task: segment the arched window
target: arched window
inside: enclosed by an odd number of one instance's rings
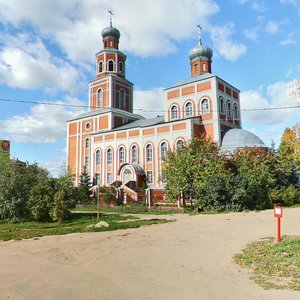
[[[195,64],[194,67],[194,71],[197,72],[198,70],[198,64]]]
[[[193,109],[192,104],[193,103],[189,102],[185,105],[185,111],[186,117],[190,117],[193,116]]]
[[[224,102],[222,97],[220,97],[220,111],[223,115],[224,113]]]
[[[89,148],[90,146],[90,139],[88,138],[86,138],[85,143],[85,148]]]
[[[233,107],[234,113],[234,119],[236,119],[237,121],[238,117],[238,108],[236,104],[234,104],[234,109]]]
[[[108,149],[107,152],[107,164],[110,165],[112,164],[112,149]]]
[[[131,149],[131,162],[133,163],[137,163],[138,161],[138,157],[137,146],[135,145],[133,145]]]
[[[203,72],[206,72],[206,64],[204,63],[202,64],[203,70]]]
[[[119,150],[119,164],[124,164],[125,162],[125,152],[124,147],[120,147]]]
[[[178,150],[182,149],[183,145],[183,141],[182,140],[178,140],[176,144],[176,149]]]
[[[124,67],[123,62],[119,62],[119,73],[122,73],[123,75],[124,71]]]
[[[114,71],[114,63],[111,59],[108,63],[108,70],[110,71]]]
[[[208,99],[204,99],[203,101],[202,99],[201,106],[201,112],[202,114],[206,114],[210,112],[209,109],[209,104]]]
[[[173,105],[171,108],[171,119],[173,120],[178,118],[178,109],[176,105]]]
[[[229,100],[228,100],[226,105],[227,115],[229,117],[231,117],[231,105]]]
[[[97,107],[102,107],[103,103],[103,90],[101,89],[99,89],[97,93]]]
[[[103,70],[103,63],[101,60],[99,63],[98,71],[100,74]]]
[[[100,150],[97,150],[96,153],[96,166],[99,166],[101,161],[101,159]]]
[[[148,162],[152,162],[152,158],[153,160],[152,155],[153,157],[152,145],[150,144],[149,143],[146,147],[146,161]]]
[[[168,152],[167,144],[164,142],[162,143],[160,149],[161,147],[161,159],[162,159],[166,160],[167,158],[167,150]]]
[[[119,94],[119,105],[120,109],[125,109],[125,91],[122,89],[120,89]]]

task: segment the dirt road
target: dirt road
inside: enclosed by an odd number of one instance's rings
[[[244,299],[300,299],[300,292],[273,290],[265,291],[250,280],[248,271],[240,269],[232,260],[233,255],[243,248],[247,243],[266,237],[275,236],[275,219],[271,210],[262,212],[236,213],[218,215],[178,216],[177,222],[148,226],[136,229],[99,233],[75,234],[64,236],[45,237],[35,240],[0,242],[0,299],[26,299],[30,300],[69,299],[125,300],[130,299],[185,299]],[[300,235],[300,209],[285,209],[282,224],[282,234]]]

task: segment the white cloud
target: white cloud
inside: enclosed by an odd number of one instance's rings
[[[251,8],[255,11],[261,13],[265,12],[266,10],[266,8],[263,2],[255,1],[251,3]]]
[[[136,113],[142,115],[147,118],[155,117],[158,115],[164,115],[164,114],[167,109],[165,102],[166,102],[164,96],[163,88],[161,87],[157,87],[150,90],[141,90],[135,89],[134,92],[134,113]]]
[[[293,107],[297,105],[297,99],[293,98],[291,94],[291,88],[293,81],[288,82],[277,82],[266,87],[261,86],[254,90],[250,90],[245,92],[242,92],[240,96],[241,100],[242,118],[242,122],[243,128],[250,130],[260,136],[267,145],[271,145],[271,141],[275,141],[277,147],[281,139],[280,138],[285,128],[293,126],[299,119],[299,109],[295,108],[277,109],[273,109],[271,108],[288,107]],[[259,110],[247,111],[247,109],[256,109],[259,108],[265,108],[268,110]],[[255,124],[255,130],[252,129]]]
[[[280,28],[280,26],[285,25],[289,23],[289,20],[287,19],[282,20],[277,22],[273,21],[268,21],[265,27],[266,32],[272,35],[273,35],[277,34]]]
[[[10,135],[13,141],[19,143],[29,143],[33,144],[46,143],[52,143],[66,138],[66,121],[74,117],[80,113],[85,112],[86,108],[62,106],[58,104],[73,105],[84,105],[82,102],[75,98],[68,97],[63,101],[54,102],[59,106],[41,104],[35,105],[31,108],[30,113],[26,113],[21,115],[16,115],[8,119],[0,121],[0,130],[5,133]]]
[[[209,29],[212,39],[214,47],[218,53],[226,59],[230,61],[235,61],[237,60],[246,53],[247,49],[247,48],[244,44],[235,42],[232,40],[232,36],[234,32],[234,24],[230,23],[223,26],[211,26]]]
[[[283,46],[292,45],[290,44],[295,44],[298,42],[293,38],[294,34],[293,32],[290,32],[288,36],[285,40],[282,40],[279,44],[279,45]]]
[[[297,10],[298,10],[299,15],[300,13],[300,1],[298,0],[281,0],[279,1],[283,4],[290,5]]]
[[[265,125],[286,124],[291,120],[299,116],[299,109],[273,109],[271,108],[289,107],[297,105],[297,101],[291,95],[291,88],[293,81],[288,82],[277,82],[266,87],[260,87],[255,90],[251,90],[247,91],[241,93],[241,101],[242,115],[244,121],[247,122],[254,123],[258,125]],[[256,109],[266,108],[268,110],[258,110],[248,111],[246,110]]]
[[[260,28],[259,27],[255,27],[250,29],[245,29],[244,31],[244,35],[249,39],[254,41],[258,41],[258,33]]]
[[[269,21],[266,25],[266,32],[270,34],[276,34],[278,32],[279,28],[279,24],[275,22],[271,21]]]
[[[40,88],[54,91],[56,90],[69,91],[71,92],[76,90],[78,86],[79,74],[75,67],[63,60],[52,56],[48,51],[42,41],[39,37],[33,38],[24,34],[20,34],[13,37],[5,35],[0,36],[0,42],[5,44],[0,51],[0,82],[4,83],[11,87],[15,87],[25,89],[35,89]]]
[[[102,40],[101,35],[101,29],[108,26],[108,17],[107,10],[112,9],[115,13],[113,23],[121,32],[122,50],[142,56],[168,54],[176,49],[176,42],[191,37],[195,29],[195,25],[200,23],[205,25],[210,17],[219,11],[218,5],[212,0],[185,1],[179,0],[163,0],[144,1],[136,0],[127,1],[117,0],[113,1],[105,0],[92,0],[86,1],[82,0],[72,1],[47,0],[39,1],[30,0],[26,1],[20,0],[0,1],[0,19],[21,29],[25,22],[30,24],[42,35],[50,38],[58,44],[71,60],[79,62],[90,61],[93,56],[101,47]]]

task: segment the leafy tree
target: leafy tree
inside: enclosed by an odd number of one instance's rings
[[[44,177],[46,178],[41,177],[36,185],[32,187],[29,198],[28,205],[33,219],[39,221],[48,221],[52,219],[50,213],[54,205],[54,195],[55,191],[54,184],[54,180],[48,177]]]
[[[28,201],[31,189],[36,185],[38,181],[41,176],[47,176],[47,171],[36,164],[29,164],[21,165],[12,161],[2,163],[0,170],[0,217],[6,219],[12,220],[16,220],[20,218],[26,218],[30,217],[30,209],[28,206]]]

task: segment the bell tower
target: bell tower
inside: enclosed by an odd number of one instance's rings
[[[132,98],[133,84],[127,80],[125,75],[126,55],[119,50],[120,31],[112,25],[112,12],[108,11],[110,15],[110,25],[102,30],[103,50],[102,50],[96,54],[96,79],[89,83],[89,102],[90,110],[95,110],[109,108],[113,108],[132,113],[133,109],[133,102]]]
[[[198,29],[199,42],[198,45],[190,50],[189,55],[191,70],[191,76],[199,75],[205,73],[211,73],[212,71],[211,67],[213,52],[213,50],[207,46],[202,44],[202,27],[199,25],[197,25]]]

